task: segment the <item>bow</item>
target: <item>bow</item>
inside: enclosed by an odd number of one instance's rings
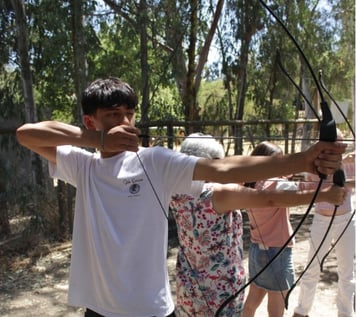
[[[310,72],[315,83],[321,99],[321,103],[320,103],[322,114],[322,120],[320,121],[319,140],[322,141],[333,142],[337,140],[336,125],[328,104],[324,98],[322,89],[309,62],[301,48],[296,40],[281,20],[263,0],[259,0],[260,4],[274,17],[281,26],[295,45]],[[320,190],[324,179],[326,179],[326,175],[319,173],[320,180],[312,199],[306,211],[301,220],[291,235],[280,249],[259,272],[244,285],[238,292],[226,299],[216,312],[215,317],[219,316],[223,309],[243,291],[265,271],[272,263],[284,250],[289,244],[295,236],[298,231],[309,214],[312,208],[316,198]],[[288,304],[286,297],[285,303],[287,308]],[[329,225],[331,228],[333,218]]]
[[[322,72],[320,69],[319,74],[319,81],[321,85],[322,88],[328,96],[333,102],[347,124],[349,129],[351,132],[353,136],[353,142],[355,139],[355,133],[350,123],[345,115],[336,101],[332,96],[326,87],[323,81],[322,76]],[[354,210],[342,231],[341,232],[339,236],[334,242],[324,256],[320,262],[320,271],[323,272],[323,265],[326,259],[330,253],[334,248],[338,242],[342,237],[351,223],[356,211],[356,210]]]
[[[264,6],[275,18],[283,28],[294,43],[308,68],[318,89],[321,100],[320,104],[322,113],[322,120],[319,120],[320,126],[319,140],[322,141],[332,142],[336,141],[336,124],[328,105],[323,96],[323,93],[320,85],[307,59],[299,45],[289,31],[281,21],[267,5],[261,0],[259,0],[262,6]],[[316,198],[320,190],[323,180],[326,179],[326,175],[319,173],[320,181],[307,210],[295,230],[278,252],[266,265],[266,266],[251,279],[235,294],[226,299],[216,312],[214,317],[217,317],[229,302],[233,300],[243,291],[259,276],[265,271],[268,267],[283,251],[294,237],[309,214],[312,208]],[[161,208],[166,218],[169,218],[160,201]],[[158,196],[150,180],[151,186],[159,202]],[[143,170],[149,180],[149,177],[145,169]],[[143,165],[137,153],[137,156],[142,166]],[[329,225],[331,228],[333,218]],[[313,107],[310,108],[314,110]]]

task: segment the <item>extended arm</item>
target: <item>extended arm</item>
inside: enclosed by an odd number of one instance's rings
[[[233,156],[218,160],[200,159],[197,163],[194,173],[193,180],[206,180],[221,183],[240,183],[266,179],[277,176],[292,174],[304,171],[314,173],[320,172],[328,175],[333,173],[340,167],[342,155],[345,151],[346,145],[341,143],[327,142],[318,142],[307,150],[299,153],[281,156]]]
[[[303,205],[309,203],[314,194],[314,190],[288,191],[269,190],[267,191],[244,187],[236,184],[215,184],[213,198],[214,209],[219,213],[221,213],[236,209],[260,208],[271,207],[289,207]],[[345,188],[333,185],[322,190],[318,195],[315,201],[325,201],[335,205],[339,205],[343,202],[346,192]]]

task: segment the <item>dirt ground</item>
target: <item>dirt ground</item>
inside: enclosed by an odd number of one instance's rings
[[[71,253],[71,242],[66,243],[42,246],[45,255],[38,255],[37,251],[35,256],[31,256],[31,252],[26,256],[17,256],[9,258],[0,257],[0,317],[30,317],[34,316],[69,317],[83,316],[83,309],[66,306],[67,295],[69,266]],[[336,261],[335,254],[331,253],[325,264],[318,287],[313,309],[309,315],[313,317],[337,317],[335,301],[337,286]],[[294,253],[295,269],[298,277],[306,262],[309,233],[308,229],[312,219],[312,214],[308,218],[297,235]],[[171,243],[167,264],[170,272],[172,291],[175,296],[174,268],[177,249],[175,243]],[[291,317],[299,294],[298,285],[291,294],[289,302],[289,308],[285,313],[284,317]],[[307,208],[300,207],[292,210],[291,215],[291,221],[294,226]],[[257,312],[256,317],[267,317],[265,301]],[[248,238],[248,230],[246,226],[244,238],[246,247]],[[245,252],[245,267],[247,267],[247,256]]]

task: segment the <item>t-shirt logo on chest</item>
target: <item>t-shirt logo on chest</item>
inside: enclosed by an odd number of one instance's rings
[[[130,193],[133,194],[137,194],[140,190],[140,185],[138,184],[131,184],[129,188]]]
[[[127,186],[129,191],[131,195],[135,195],[139,194],[142,188],[140,187],[142,187],[140,183],[144,182],[143,181],[143,178],[139,177],[138,178],[134,177],[132,178],[128,178],[124,180],[124,185]]]

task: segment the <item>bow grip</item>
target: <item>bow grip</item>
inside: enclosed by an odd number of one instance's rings
[[[336,186],[337,185],[341,187],[344,187],[345,183],[345,175],[343,170],[341,169],[337,169],[339,170],[336,170],[333,176],[333,182]]]
[[[331,142],[335,142],[337,138],[336,131],[336,127],[335,120],[333,119],[330,121],[325,122],[323,119],[320,125],[320,131],[319,140],[322,141]]]
[[[334,142],[338,139],[337,138],[336,124],[329,107],[326,101],[323,101],[320,103],[323,116],[323,118],[321,122],[320,123],[320,127],[319,140],[322,141],[330,142]],[[322,179],[326,179],[327,175],[318,172],[320,178]]]

